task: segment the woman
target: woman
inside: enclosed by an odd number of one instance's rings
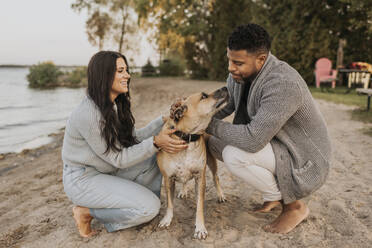
[[[111,232],[148,222],[158,214],[160,207],[160,192],[162,176],[157,166],[155,154],[160,149],[173,153],[184,149],[188,146],[184,142],[170,138],[170,132],[160,132],[165,119],[160,116],[145,127],[139,130],[134,129],[134,119],[130,109],[129,85],[130,77],[126,58],[120,53],[108,51],[100,51],[91,58],[88,67],[88,86],[87,95],[71,115],[66,126],[62,152],[62,159],[64,164],[63,175],[63,182],[65,191],[70,200],[77,206],[73,208],[73,215],[81,236],[86,237],[93,236],[96,232],[91,229],[90,224],[93,218],[103,223],[108,232]]]

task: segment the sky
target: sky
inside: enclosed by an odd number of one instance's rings
[[[70,8],[71,4],[75,0],[0,0],[0,64],[9,64],[30,65],[45,61],[52,61],[58,65],[87,65],[92,55],[98,51],[98,47],[94,47],[88,42],[87,35],[85,31],[85,23],[88,18],[86,12],[77,13]],[[139,34],[139,47],[136,47],[135,51],[125,51],[123,52],[132,62],[131,66],[141,66],[145,64],[150,57],[153,63],[156,63],[156,56],[155,45],[149,43],[144,35]],[[115,50],[118,46],[115,44],[106,44],[103,50]]]

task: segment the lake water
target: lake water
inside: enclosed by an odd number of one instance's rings
[[[29,149],[43,145],[50,142],[52,138],[48,137],[48,134],[56,132],[61,128],[65,126],[67,118],[72,111],[80,102],[85,95],[85,88],[80,88],[76,89],[62,88],[42,90],[29,88],[26,76],[29,72],[27,68],[0,68],[0,153],[15,152],[19,152],[26,148]]]

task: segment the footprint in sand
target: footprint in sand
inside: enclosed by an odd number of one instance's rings
[[[350,236],[354,234],[355,230],[359,230],[358,224],[354,217],[348,212],[350,212],[346,207],[343,202],[336,200],[332,200],[328,203],[329,209],[329,217],[330,223],[337,232],[343,235]]]

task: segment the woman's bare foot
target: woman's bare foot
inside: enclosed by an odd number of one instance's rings
[[[283,209],[282,212],[272,224],[266,225],[263,229],[268,232],[285,234],[291,231],[309,215],[309,210],[307,206],[301,201],[298,200],[289,204],[283,205]]]
[[[90,237],[98,233],[97,232],[97,231],[92,230],[90,225],[93,218],[90,214],[90,212],[88,208],[79,206],[74,206],[72,212],[73,210],[73,216],[74,218],[80,234],[83,237]]]
[[[279,201],[266,201],[268,202],[264,202],[263,206],[255,210],[254,212],[266,213],[269,212],[276,207],[280,205],[281,205]]]

